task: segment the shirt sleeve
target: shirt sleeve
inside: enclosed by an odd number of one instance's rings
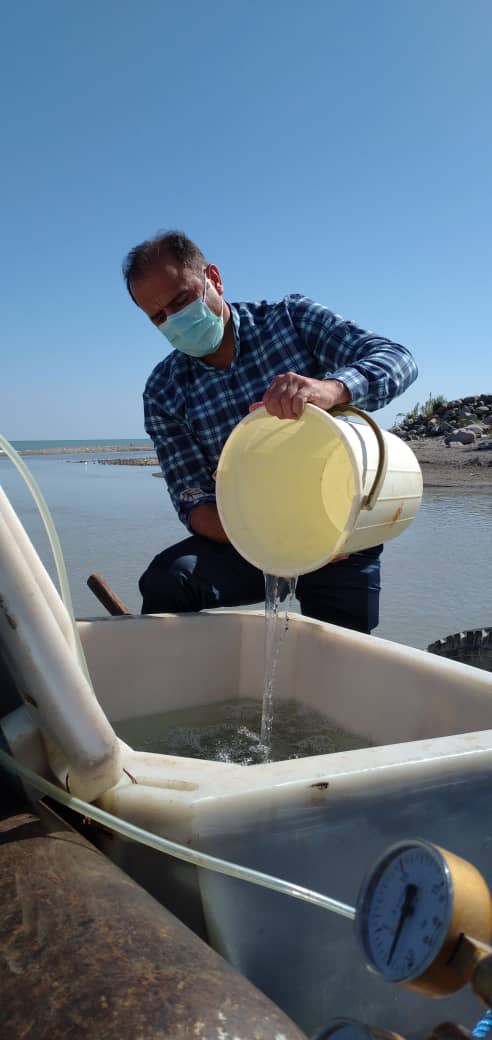
[[[294,297],[289,307],[294,325],[300,337],[318,361],[322,370],[321,378],[336,379],[344,383],[350,393],[352,402],[363,409],[370,411],[382,408],[406,390],[417,379],[418,370],[413,356],[406,347],[363,329],[326,308],[305,297]]]
[[[173,505],[182,523],[191,531],[189,516],[192,509],[199,504],[216,501],[214,479],[199,444],[194,438],[185,420],[178,416],[168,415],[147,390],[144,394],[144,410],[145,430],[152,439]]]

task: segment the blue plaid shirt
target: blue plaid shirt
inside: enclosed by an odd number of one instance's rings
[[[250,404],[260,400],[276,375],[289,371],[317,379],[334,378],[344,383],[351,395],[352,402],[365,410],[375,410],[388,404],[414,381],[417,375],[417,366],[407,348],[362,329],[302,295],[292,294],[275,303],[263,302],[230,304],[234,335],[234,355],[230,368],[217,368],[175,350],[155,367],[147,382],[144,393],[145,430],[152,439],[175,508],[182,522],[188,526],[190,511],[198,504],[215,501],[214,474],[223,445],[234,427],[248,412]]]

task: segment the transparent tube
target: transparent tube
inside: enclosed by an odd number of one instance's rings
[[[100,824],[123,837],[202,868],[257,885],[317,906],[328,911],[352,920],[355,918],[355,909],[349,905],[305,887],[198,851],[159,836],[130,823],[78,798],[72,796],[41,777],[0,749],[0,763],[9,772],[20,777],[25,783],[88,819]]]
[[[15,466],[27,485],[37,506],[44,524],[53,554],[62,598],[71,621],[77,655],[84,674],[92,688],[92,683],[80,638],[75,618],[67,571],[58,535],[46,502],[39,486],[29,469],[10,442],[0,433],[0,446]]]

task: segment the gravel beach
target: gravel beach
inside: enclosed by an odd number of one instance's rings
[[[470,446],[458,444],[446,445],[443,436],[416,441],[410,441],[409,446],[417,457],[422,470],[424,487],[447,488],[466,491],[492,491],[492,438],[485,438]]]

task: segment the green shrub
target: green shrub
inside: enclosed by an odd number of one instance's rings
[[[443,395],[439,395],[435,397],[429,396],[429,397],[423,408],[423,414],[427,417],[431,416],[439,409],[446,405],[447,401]]]
[[[436,410],[441,408],[446,405],[447,400],[442,394],[435,397],[434,398],[431,394],[423,406],[418,401],[411,410],[406,413],[399,413],[406,420],[413,420],[419,417],[425,418],[429,418],[434,414]]]

